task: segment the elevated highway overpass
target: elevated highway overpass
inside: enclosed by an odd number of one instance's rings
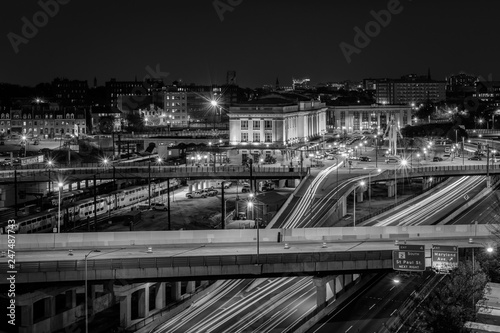
[[[396,249],[395,240],[409,244],[424,244],[426,248],[426,266],[430,266],[430,249],[432,244],[455,245],[461,248],[486,246],[495,242],[489,225],[461,225],[453,226],[378,227],[285,229],[243,230],[181,231],[60,234],[44,234],[16,235],[16,259],[14,268],[8,266],[6,257],[0,265],[0,284],[6,284],[9,272],[16,271],[16,283],[57,283],[83,281],[86,274],[89,281],[124,279],[132,283],[145,281],[176,280],[191,280],[268,277],[306,275],[348,274],[392,269],[392,251]],[[7,235],[1,235],[1,251],[7,251]],[[88,253],[87,270],[85,270],[85,257]],[[473,243],[469,244],[469,238],[473,238]],[[95,249],[101,252],[90,252]]]
[[[95,178],[99,180],[142,178],[182,178],[203,179],[218,178],[233,179],[250,178],[250,172],[249,168],[234,166],[208,167],[183,167],[141,165],[134,165],[110,167],[104,168],[96,165],[53,169],[41,168],[22,168],[15,170],[0,170],[0,183],[27,182],[38,182],[57,181],[62,178],[68,181],[76,181]],[[385,172],[370,177],[375,181],[390,177],[394,178],[441,177],[476,175],[493,175],[500,174],[500,163],[493,163],[489,165],[482,164],[450,166],[432,166],[405,168],[384,164]],[[309,167],[302,168],[298,167],[291,168],[287,167],[254,167],[252,171],[252,177],[259,179],[281,178],[286,179],[299,179],[306,176],[310,171]],[[369,170],[354,168],[349,171],[353,175],[368,175]]]

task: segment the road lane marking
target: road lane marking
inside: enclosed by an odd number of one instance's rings
[[[344,332],[348,332],[353,326],[352,325]]]
[[[375,305],[374,303],[370,308],[369,306],[369,310],[371,310]]]
[[[393,316],[394,313],[398,311],[397,310],[396,308],[390,315],[391,316]]]
[[[396,287],[394,286],[391,288],[390,288],[389,292],[390,291]]]

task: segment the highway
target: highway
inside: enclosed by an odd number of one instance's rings
[[[462,177],[453,177],[436,187],[412,200],[401,205],[395,209],[377,216],[360,224],[366,226],[392,226],[397,225],[401,226],[418,225],[427,225],[436,224],[442,219],[471,199],[486,187],[486,181],[484,176],[466,176]]]
[[[284,303],[276,306],[270,318],[263,315],[261,310],[247,311],[245,321],[255,322],[261,324],[257,326],[251,324],[246,331],[261,332],[283,332],[292,327],[301,317],[314,310],[316,293],[310,278],[291,278],[287,279],[280,279],[282,285],[288,285],[292,279],[293,290],[303,290],[302,298],[293,300],[298,303],[300,307],[292,308],[290,304]],[[288,222],[283,227],[313,227],[315,220],[326,206],[331,206],[339,192],[352,185],[343,183],[340,188],[334,188],[319,198],[315,195],[318,190],[324,192],[325,180],[335,178],[336,166],[334,165],[320,172],[311,182],[310,186],[306,188],[304,193],[294,206],[293,210],[288,215]],[[391,306],[384,306],[376,311],[361,313],[350,312],[354,317],[366,318],[361,322],[360,331],[381,324],[413,290],[413,284],[408,281],[408,287],[405,292],[398,293],[399,287],[393,294],[385,289],[392,288],[391,282],[386,279],[384,288],[376,288],[372,293],[380,293],[386,296],[395,296],[392,302],[385,297],[380,298],[380,304],[391,304]],[[436,197],[427,199],[431,202],[441,197],[444,201],[437,207],[444,208],[449,204],[454,202],[446,197],[456,197],[458,193],[466,189],[470,194],[472,189],[478,191],[484,184],[484,177],[478,176],[476,177],[458,177],[450,181],[451,186],[443,186],[427,195]],[[410,205],[402,208],[398,213],[402,216],[406,216],[405,221],[408,225],[416,225],[420,223],[424,223],[425,215],[415,214],[415,211],[423,212],[422,207],[414,207]],[[209,313],[206,318],[210,318],[222,310],[212,305],[205,310]],[[386,225],[398,224],[388,216],[388,221],[379,218],[379,223]],[[168,324],[159,328],[154,332],[171,332]],[[236,315],[230,320],[236,325],[241,322],[243,318]],[[206,332],[226,332],[233,331],[223,329],[211,329]],[[188,308],[185,314],[181,314],[172,320],[178,321],[190,312]],[[272,294],[274,298],[277,294],[282,299],[286,299],[286,293]],[[455,208],[448,208],[440,212],[445,215]],[[438,217],[427,213],[429,221]],[[237,298],[244,299],[248,295],[240,294]],[[335,333],[344,331],[335,328]],[[277,289],[273,291],[277,293],[283,289]],[[265,318],[264,322],[260,322],[259,318]],[[346,332],[352,324],[344,328]],[[350,181],[357,181],[357,176]],[[430,212],[436,208],[429,208]],[[205,321],[201,320],[200,325]],[[279,318],[279,322],[274,318]]]

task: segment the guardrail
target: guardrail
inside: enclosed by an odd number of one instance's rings
[[[115,178],[128,178],[122,174],[149,174],[153,177],[164,177],[168,176],[173,177],[181,177],[181,175],[210,174],[250,173],[250,168],[239,166],[198,167],[161,166],[149,165],[149,163],[136,163],[129,165],[121,165],[102,167],[104,166],[81,166],[73,168],[36,169],[26,168],[0,172],[0,179],[13,179],[16,175],[19,181],[23,177],[48,177],[40,180],[48,180],[49,171],[54,178],[58,175],[96,175],[99,179],[104,178],[110,178],[110,175],[114,174]],[[254,167],[252,171],[254,176],[265,175],[271,177],[278,177],[283,174],[296,173],[300,175],[305,175],[309,173],[309,167],[296,167],[292,168],[288,167]]]

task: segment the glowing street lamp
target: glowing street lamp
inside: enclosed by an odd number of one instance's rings
[[[366,184],[365,183],[364,181],[360,181],[358,185],[356,186],[355,187],[353,191],[353,225],[355,228],[356,224],[356,216],[355,212],[356,206],[356,191],[358,187],[362,187]]]
[[[57,233],[60,233],[60,228],[61,222],[60,224],[61,214],[61,195],[62,189],[64,184],[62,182],[58,182],[58,193],[59,191],[58,200],[58,228]]]
[[[216,117],[217,113],[218,102],[215,100],[211,100],[210,103],[214,109],[213,122],[213,129],[215,130]]]
[[[397,205],[397,168],[398,164],[395,164],[394,172],[395,180],[395,205]],[[405,167],[408,163],[408,161],[404,159],[402,159],[400,163],[399,162],[400,166]]]

